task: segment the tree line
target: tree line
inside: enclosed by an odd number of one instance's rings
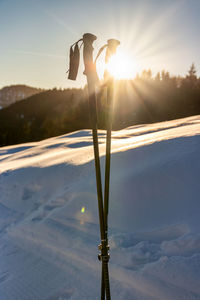
[[[153,78],[151,70],[145,70],[133,80],[117,80],[115,84],[115,95],[113,115],[113,129],[118,130],[132,125],[157,122],[175,119],[193,115],[200,114],[200,79],[197,75],[196,69],[194,64],[192,64],[186,76],[171,76],[170,73],[164,70],[158,73]],[[13,104],[6,108],[0,110],[0,145],[2,146],[40,140],[50,137],[67,133],[77,130],[90,128],[89,111],[87,96],[87,87],[80,89],[70,89],[62,90],[54,89],[37,94]],[[98,92],[97,99],[99,128],[104,129],[106,116],[106,88],[102,85]]]

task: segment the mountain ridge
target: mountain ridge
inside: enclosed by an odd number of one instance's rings
[[[37,88],[29,86],[22,84],[19,84],[15,85],[5,86],[0,89],[0,107],[1,109],[7,107],[12,104],[29,97],[33,95],[44,91],[46,89]]]

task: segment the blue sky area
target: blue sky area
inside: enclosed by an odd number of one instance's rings
[[[165,1],[157,0],[136,0],[129,1],[107,0],[95,1],[87,0],[83,1],[59,0],[0,0],[0,37],[1,41],[0,54],[0,87],[12,84],[25,84],[33,86],[47,88],[60,87],[64,88],[84,85],[86,80],[82,72],[82,65],[79,73],[78,80],[74,82],[67,80],[66,71],[68,67],[69,46],[80,38],[84,32],[94,33],[98,38],[94,45],[96,51],[110,38],[118,38],[121,42],[121,50],[128,54],[137,64],[137,73],[146,68],[151,68],[154,73],[163,69],[167,70],[172,74],[178,74],[185,75],[192,62],[194,62],[200,76],[200,41],[199,37],[200,19],[200,0],[169,0]]]

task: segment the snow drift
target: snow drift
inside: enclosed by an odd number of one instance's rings
[[[135,126],[113,133],[112,148],[110,210],[109,218],[111,255],[110,266],[111,288],[112,299],[141,300],[186,300],[200,299],[200,234],[199,230],[200,220],[200,205],[199,201],[200,187],[199,180],[200,162],[199,158],[200,148],[200,116],[149,125]],[[99,299],[100,289],[100,272],[101,266],[97,259],[97,246],[99,242],[99,231],[92,140],[91,132],[86,130],[49,139],[39,142],[0,148],[0,233],[1,237],[0,250],[0,300],[12,300]],[[104,167],[105,133],[100,131],[100,148],[102,169]]]

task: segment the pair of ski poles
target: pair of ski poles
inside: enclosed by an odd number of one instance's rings
[[[84,74],[87,76],[88,93],[90,112],[90,116],[92,128],[93,142],[95,163],[96,179],[98,205],[99,217],[100,231],[101,243],[98,247],[100,253],[98,257],[102,264],[101,291],[101,300],[105,300],[105,294],[107,300],[111,299],[110,291],[109,274],[108,264],[109,260],[108,230],[109,193],[110,175],[111,141],[112,119],[113,91],[113,78],[106,71],[104,75],[106,83],[107,91],[106,132],[107,130],[106,143],[105,177],[104,194],[104,201],[103,199],[100,162],[98,139],[98,127],[97,123],[98,119],[96,99],[96,87],[97,81],[96,64],[93,60],[93,42],[98,38],[94,35],[86,32],[81,39],[71,46],[70,51],[70,65],[68,78],[74,80],[75,80],[77,75],[80,57],[78,44],[81,40],[83,44],[83,57],[85,68]],[[105,59],[106,64],[112,55],[116,53],[116,49],[120,42],[114,39],[110,39],[99,51],[97,58],[106,47],[107,49]]]

